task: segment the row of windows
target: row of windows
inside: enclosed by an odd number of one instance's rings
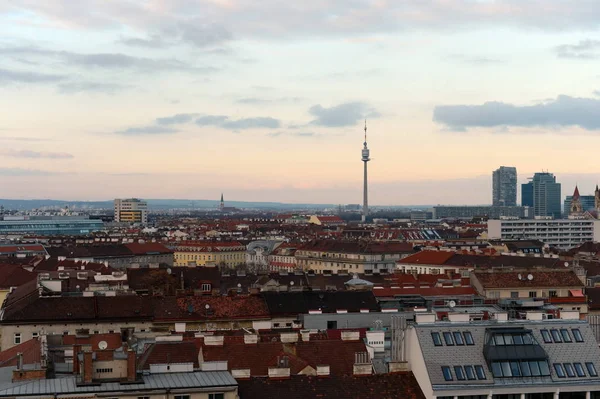
[[[543,360],[544,361],[513,361],[491,362],[492,375],[496,378],[509,377],[531,377],[550,376],[550,370],[547,361]]]
[[[584,342],[584,340],[580,330],[575,328],[570,330],[572,331],[573,339],[568,329],[552,329],[548,330],[544,329],[540,330],[543,339],[545,343],[563,343],[561,342],[570,343],[572,342],[574,337],[575,342]]]
[[[456,380],[486,380],[486,375],[483,366],[479,365],[472,366],[471,364],[466,366],[453,366],[455,377],[456,375]],[[453,381],[454,377],[450,366],[442,366],[442,371],[445,381]]]
[[[112,373],[113,371],[113,369],[111,368],[97,368],[96,371],[96,373]]]
[[[467,331],[463,332],[457,332],[444,332],[442,333],[444,340],[446,346],[452,346],[456,345],[460,346],[465,345],[474,345],[474,341],[471,332]],[[443,345],[441,337],[439,332],[431,332],[432,339],[435,346],[441,346]]]
[[[489,343],[496,346],[513,345],[530,345],[534,344],[534,340],[530,333],[506,333],[502,334],[498,333],[493,336]]]
[[[571,378],[578,377],[586,377],[586,373],[582,364],[578,362],[574,363],[555,363],[553,364],[555,372],[559,378],[563,378],[567,377]],[[592,362],[586,362],[585,367],[590,377],[594,377],[598,376],[597,370]]]

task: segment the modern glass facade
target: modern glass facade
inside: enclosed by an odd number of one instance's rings
[[[0,235],[28,234],[39,235],[83,235],[104,229],[104,223],[100,220],[93,220],[85,217],[73,216],[24,216],[22,217],[6,217],[0,221]]]
[[[582,207],[583,211],[589,211],[595,209],[595,195],[580,195],[580,200]],[[564,215],[568,216],[570,212],[571,203],[572,199],[572,196],[567,196],[563,204],[563,211]]]
[[[515,167],[510,167],[502,166],[493,172],[493,206],[516,206],[517,202],[517,171]]]
[[[533,208],[533,182],[529,182],[521,185],[521,194],[522,198],[521,205],[523,206],[527,206]]]

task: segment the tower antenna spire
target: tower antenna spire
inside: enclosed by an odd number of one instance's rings
[[[366,146],[367,138],[367,122],[365,118],[365,124],[364,128],[365,136],[365,144]]]

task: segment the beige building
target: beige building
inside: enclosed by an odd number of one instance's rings
[[[174,254],[174,266],[220,266],[224,265],[230,267],[234,267],[244,263],[246,258],[246,246],[238,242],[182,242],[177,244]]]
[[[297,250],[295,254],[297,265],[305,271],[312,270],[319,274],[326,273],[337,274],[341,272],[352,273],[391,273],[395,270],[396,262],[412,252],[412,245],[404,242],[371,242],[349,241],[318,240],[307,244]]]
[[[115,222],[124,223],[141,223],[146,224],[148,221],[148,207],[147,202],[134,198],[130,199],[114,199],[114,218]]]

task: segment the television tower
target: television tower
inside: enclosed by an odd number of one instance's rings
[[[366,119],[365,124],[364,130],[365,134],[364,141],[364,146],[362,150],[362,160],[364,164],[364,176],[363,199],[363,208],[362,221],[366,223],[366,218],[368,214],[368,181],[367,164],[370,160],[369,155],[370,157],[370,152],[367,146],[367,130]]]

